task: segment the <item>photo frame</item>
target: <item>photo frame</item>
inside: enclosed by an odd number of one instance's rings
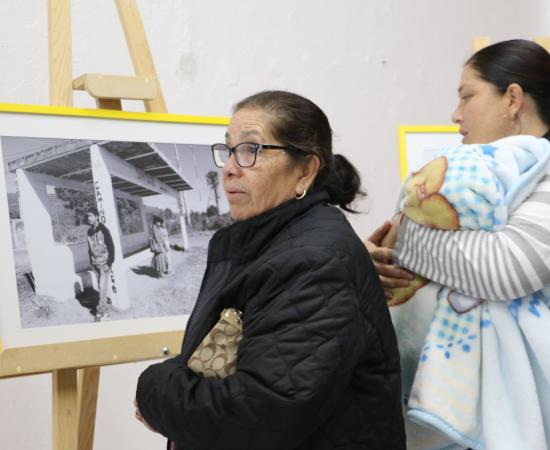
[[[419,170],[425,164],[435,157],[436,153],[440,152],[446,148],[460,144],[463,138],[459,133],[459,127],[454,125],[444,126],[418,126],[404,125],[399,127],[398,131],[399,143],[400,179],[402,183],[409,173]]]
[[[0,252],[4,256],[0,264],[0,377],[72,367],[84,367],[159,357],[179,350],[183,330],[196,298],[205,267],[208,242],[215,230],[229,223],[228,205],[220,191],[221,173],[213,161],[209,145],[223,141],[229,118],[24,105],[0,104]]]

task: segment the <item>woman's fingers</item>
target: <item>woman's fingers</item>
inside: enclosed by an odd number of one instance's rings
[[[393,249],[381,246],[381,242],[390,230],[392,226],[391,222],[387,221],[374,231],[372,235],[364,242],[370,254],[383,286],[385,290],[386,297],[390,300],[391,296],[390,288],[408,287],[414,276],[411,272],[393,264]]]
[[[403,287],[408,287],[414,275],[407,271],[397,266],[389,265],[378,265],[377,269],[382,285],[385,289],[389,289]]]
[[[414,275],[410,272],[398,266],[390,264],[379,263],[375,262],[375,267],[379,275],[391,278],[401,279],[409,281],[413,279]]]
[[[392,225],[393,224],[389,221],[385,221],[383,224],[376,229],[374,231],[367,239],[365,242],[366,245],[368,240],[369,241],[375,245],[380,246],[382,240],[390,229]],[[367,247],[368,249],[368,244]]]
[[[393,250],[389,248],[376,246],[371,248],[371,249],[367,246],[372,259],[374,260],[375,264],[378,263],[391,264],[393,261]]]
[[[390,264],[380,263],[375,261],[374,264],[377,271],[383,287],[387,290],[389,289],[409,286],[410,282],[414,277],[412,273],[398,266]]]
[[[380,278],[382,285],[386,290],[389,289],[407,287],[410,285],[410,281],[408,279],[402,278],[394,278],[392,277],[380,276]]]

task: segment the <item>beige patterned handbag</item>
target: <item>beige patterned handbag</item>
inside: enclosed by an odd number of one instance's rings
[[[227,308],[222,311],[218,321],[198,346],[187,362],[188,367],[196,373],[205,377],[209,377],[224,378],[236,372],[236,362],[238,345],[242,338],[242,328],[241,311],[234,308]]]

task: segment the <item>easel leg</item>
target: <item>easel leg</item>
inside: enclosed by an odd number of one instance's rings
[[[48,0],[48,21],[49,69],[50,103],[56,105],[72,106],[73,101],[72,80],[72,45],[71,22],[71,0]]]
[[[77,369],[61,369],[53,372],[53,397],[52,401],[53,417],[53,429],[52,438],[54,450],[92,450],[93,446],[99,379],[99,367],[82,369],[77,380]],[[72,106],[73,97],[72,66],[71,0],[48,0],[48,24],[50,95],[50,104]],[[147,111],[166,112],[164,100],[137,6],[136,0],[115,0],[136,74],[154,79],[157,86],[157,96],[151,100],[149,96],[142,96]],[[97,98],[97,108],[122,110],[121,98]]]
[[[93,367],[79,370],[78,383],[78,450],[93,450],[94,434],[98,392],[100,369],[99,367]]]
[[[53,428],[52,439],[53,449],[58,450],[77,450],[77,421],[78,417],[77,402],[77,369],[62,369],[52,372],[52,386],[53,390],[52,405],[52,421]]]
[[[145,100],[144,103],[147,112],[167,112],[166,106],[164,100],[151,53],[146,36],[145,31],[138,8],[136,0],[115,0],[116,5],[128,47],[130,55],[136,74],[140,76],[145,76],[154,78],[157,85],[157,97],[152,100]]]

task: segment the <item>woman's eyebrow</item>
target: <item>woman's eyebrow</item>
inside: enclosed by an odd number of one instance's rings
[[[256,130],[246,130],[241,133],[242,138],[243,137],[251,137],[249,136],[261,137],[261,134]]]
[[[458,94],[460,94],[466,89],[470,88],[470,85],[468,84],[462,84],[464,85],[460,85],[460,87],[458,89]]]
[[[256,130],[246,130],[242,132],[241,132],[240,136],[243,138],[247,138],[251,136],[256,137],[261,137],[261,133],[260,133]],[[230,134],[228,130],[225,134],[225,140],[228,141],[230,137]]]

